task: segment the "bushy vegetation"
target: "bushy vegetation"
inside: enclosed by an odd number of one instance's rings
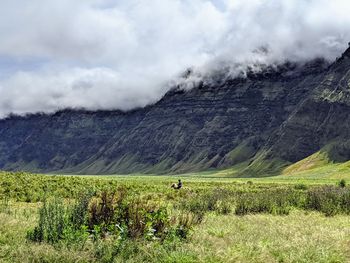
[[[44,176],[21,172],[22,173],[2,172],[0,175],[0,197],[5,196],[16,201],[25,202],[36,202],[43,201],[50,197],[54,196],[62,198],[78,198],[81,192],[94,191],[99,190],[107,187],[114,188],[118,187],[118,182],[114,180],[107,181],[95,178],[87,179],[83,177],[74,176]]]
[[[259,192],[248,192],[237,196],[236,202],[235,215],[241,215],[263,213],[282,215],[288,215],[292,208],[297,209],[311,210],[321,212],[327,216],[332,216],[338,214],[350,214],[350,189],[342,187],[329,186],[314,187],[310,188],[298,187],[287,189],[267,190]]]
[[[241,215],[261,213],[267,213],[279,215],[289,215],[290,209],[294,206],[300,206],[302,199],[302,195],[290,189],[288,190],[283,189],[283,190],[270,191],[258,192],[254,192],[246,193],[239,195],[236,201],[237,202],[235,212],[236,215]]]
[[[228,214],[232,211],[232,207],[233,203],[234,193],[229,190],[221,188],[217,188],[212,190],[205,193],[198,194],[187,199],[180,201],[180,208],[188,211],[192,213],[196,216],[196,220],[199,222],[203,220],[205,213],[210,212],[215,212],[219,214]]]
[[[331,216],[342,213],[343,214],[350,214],[350,190],[343,187],[325,186],[321,187],[317,187],[307,192],[306,205],[306,209],[308,209],[322,212],[323,213],[328,216]]]
[[[63,199],[56,198],[45,200],[42,206],[39,210],[39,218],[37,226],[33,229],[28,231],[27,236],[28,239],[35,242],[47,242],[51,244],[62,243],[72,245],[79,244],[83,244],[89,239],[98,244],[99,240],[111,239],[116,240],[120,243],[129,240],[145,240],[152,241],[156,240],[161,241],[177,238],[182,239],[186,239],[193,226],[199,222],[192,213],[182,210],[177,211],[176,216],[171,215],[167,206],[158,204],[135,196],[130,196],[125,188],[120,188],[114,192],[104,191],[94,194],[89,193],[83,195],[73,203],[65,204]]]
[[[151,178],[99,178],[28,175],[24,173],[5,173],[0,178],[0,215],[7,215],[13,218],[18,217],[18,209],[11,206],[20,202],[34,206],[33,210],[21,212],[21,218],[32,219],[31,223],[22,233],[28,246],[51,247],[56,251],[68,250],[72,253],[84,253],[84,261],[99,262],[217,262],[209,258],[201,258],[187,251],[186,256],[181,252],[187,244],[192,244],[198,236],[198,231],[206,226],[207,222],[217,218],[217,226],[226,227],[219,221],[229,217],[232,222],[250,220],[252,215],[291,217],[297,211],[308,211],[307,215],[316,212],[326,218],[337,215],[350,215],[350,188],[335,181],[332,185],[307,185],[300,182],[293,184],[259,183],[255,181],[231,182],[184,180],[184,187],[179,192],[170,188],[172,178],[155,179]],[[219,231],[215,236],[226,235]],[[230,233],[235,236],[241,233]],[[4,241],[0,235],[0,243]],[[0,247],[0,261],[2,256]],[[33,260],[39,262],[46,260]]]
[[[341,188],[345,188],[346,187],[346,183],[345,179],[341,179],[338,184]]]
[[[49,199],[44,201],[42,206],[39,210],[39,217],[38,224],[34,229],[27,232],[27,239],[38,242],[46,242],[53,244],[63,241],[70,244],[75,243],[79,243],[83,245],[86,242],[88,235],[86,224],[87,210],[88,208],[87,197],[85,196],[70,207],[64,204],[64,200],[57,198]]]

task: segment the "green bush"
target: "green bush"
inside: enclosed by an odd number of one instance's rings
[[[11,206],[9,198],[6,195],[2,200],[1,198],[0,205],[0,213],[12,214],[11,213]]]
[[[307,185],[300,183],[301,184],[297,184],[293,187],[297,190],[307,190],[308,189]]]
[[[308,191],[306,200],[305,209],[313,210],[322,212],[327,216],[332,216],[341,213],[350,214],[350,190],[345,188],[340,188],[333,186],[323,186],[312,189]]]
[[[214,211],[220,214],[227,214],[231,212],[231,206],[230,202],[234,197],[232,192],[225,189],[217,188],[213,190],[213,191],[192,197],[191,199],[182,201],[180,208],[188,211],[197,215],[198,218],[203,219],[206,212],[212,212]]]
[[[340,186],[338,187],[345,188],[346,187],[346,183],[345,179],[341,179],[343,180],[340,180],[338,184]]]
[[[66,228],[67,216],[67,212],[63,204],[62,200],[58,199],[52,199],[54,200],[44,201],[43,206],[39,211],[39,220],[38,224],[33,231],[28,231],[28,237],[30,240],[40,242],[45,241],[49,243],[56,243],[63,238],[64,234],[68,231],[64,228]]]
[[[47,194],[51,197],[55,196],[61,198],[75,198],[79,197],[80,193],[92,190],[101,190],[107,188],[112,189],[116,189],[119,183],[115,180],[98,179],[92,178],[88,180],[82,177],[37,175],[23,172],[0,172],[0,196],[6,196],[17,201],[26,202],[36,202],[45,201]]]
[[[231,203],[229,201],[225,200],[220,202],[219,203],[217,207],[217,212],[220,214],[226,215],[231,213],[232,211]]]
[[[241,194],[237,197],[236,202],[235,214],[238,215],[254,214],[261,213],[267,213],[281,215],[288,215],[290,211],[293,206],[298,207],[301,205],[303,199],[301,195],[293,191],[281,189],[282,190],[273,190],[261,192],[249,192]]]
[[[247,185],[251,185],[249,186],[253,185],[253,182],[252,181],[247,181]]]
[[[120,188],[117,192],[104,191],[94,195],[90,193],[83,195],[72,205],[64,205],[63,200],[56,198],[44,201],[43,205],[39,210],[39,218],[37,226],[32,230],[27,233],[28,240],[39,242],[47,242],[53,244],[60,242],[70,244],[79,243],[83,245],[90,235],[96,243],[102,238],[112,237],[118,240],[133,240],[137,239],[154,240],[164,240],[171,236],[182,238],[187,238],[192,226],[200,222],[200,218],[196,215],[183,210],[175,217],[171,216],[167,207],[145,200],[135,196],[129,196],[124,188]]]
[[[69,218],[73,228],[78,231],[81,227],[86,225],[88,219],[89,209],[89,204],[93,196],[93,192],[88,192],[88,193],[80,195],[78,198],[78,202],[76,202],[72,208],[70,215],[70,218]]]
[[[202,220],[202,218],[196,214],[190,213],[186,213],[182,212],[177,216],[176,221],[176,226],[173,230],[174,236],[182,239],[186,239],[188,237],[193,226],[199,224]]]

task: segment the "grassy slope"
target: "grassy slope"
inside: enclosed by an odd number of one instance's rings
[[[350,162],[340,163],[335,163],[329,160],[325,152],[318,152],[304,159],[281,170],[281,172],[276,176],[249,178],[250,181],[265,182],[275,182],[298,183],[302,182],[309,183],[333,183],[342,179],[350,180]],[[199,173],[191,173],[180,176],[214,178],[220,179],[225,178],[234,178],[239,181],[244,181],[248,178],[239,178],[247,167],[248,163],[243,163],[224,170],[215,170]]]
[[[330,161],[325,153],[319,152],[297,163],[290,166],[282,172],[282,176],[286,177],[318,179],[350,179],[350,162],[340,163],[335,163]]]

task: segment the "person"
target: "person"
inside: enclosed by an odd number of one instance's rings
[[[174,189],[177,189],[178,190],[182,188],[182,182],[180,178],[178,181],[178,184],[174,183],[170,186]]]
[[[182,187],[182,183],[180,179],[178,180],[177,189],[181,189]]]

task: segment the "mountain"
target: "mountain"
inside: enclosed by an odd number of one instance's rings
[[[259,72],[249,71],[245,77],[224,78],[219,74],[189,90],[174,86],[157,104],[128,112],[112,111],[101,111],[65,110],[52,114],[35,114],[24,116],[11,116],[0,121],[0,170],[23,170],[37,172],[53,172],[91,174],[164,173],[178,173],[230,167],[241,164],[241,176],[266,175],[277,174],[287,166],[321,151],[332,161],[341,163],[350,159],[350,48],[331,65],[320,59],[301,64],[286,63],[277,67],[268,67]]]
[[[350,47],[323,75],[321,81],[311,93],[300,101],[300,105],[296,109],[280,127],[277,132],[275,138],[269,140],[269,149],[266,155],[267,160],[275,158],[279,158],[290,163],[294,163],[319,151],[325,153],[328,159],[333,162],[344,162],[350,160],[350,58]]]

